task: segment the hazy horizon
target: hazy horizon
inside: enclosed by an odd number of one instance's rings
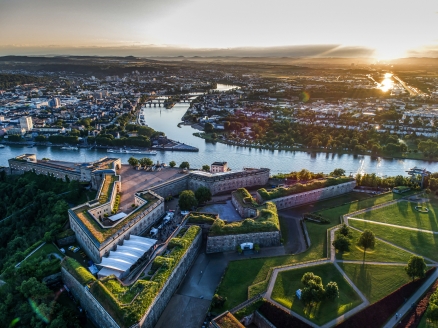
[[[438,57],[438,2],[433,0],[396,2],[372,0],[360,3],[344,0],[319,1],[275,0],[269,2],[258,0],[213,0],[209,1],[197,0],[178,1],[174,0],[131,0],[124,2],[114,0],[74,1],[60,0],[56,1],[46,0],[35,1],[27,0],[0,0],[0,27],[2,31],[0,42],[0,55],[131,55],[143,57],[161,56],[274,56],[359,57],[381,59],[388,59],[404,57]]]

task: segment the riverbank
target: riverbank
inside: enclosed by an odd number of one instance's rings
[[[193,152],[197,152],[200,150],[198,148],[179,142],[169,139],[168,138],[168,143],[161,145],[155,145],[150,148],[138,147],[134,148],[143,151],[153,150],[164,151],[174,151]],[[32,149],[34,146],[43,147],[65,147],[67,144],[57,144],[44,142],[24,141],[16,142],[6,141],[2,140],[0,144],[12,146],[26,146]],[[106,150],[111,149],[118,150],[122,148],[125,149],[130,149],[130,147],[120,147],[99,145],[77,144],[68,144],[70,146],[87,149],[102,149]]]
[[[343,150],[325,149],[319,148],[297,147],[282,147],[276,148],[265,146],[258,146],[250,145],[233,141],[225,140],[217,138],[213,139],[210,134],[202,132],[196,132],[192,134],[196,137],[206,140],[207,142],[218,143],[240,147],[255,149],[276,151],[288,151],[292,152],[297,151],[309,153],[321,153],[343,155],[357,155],[370,156],[374,158],[391,159],[404,159],[419,160],[431,162],[438,162],[438,159],[431,159],[418,152],[416,153],[397,153],[389,155],[387,154],[372,155],[371,153],[365,152],[354,152]]]

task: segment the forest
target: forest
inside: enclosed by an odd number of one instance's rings
[[[76,181],[63,181],[54,177],[36,174],[29,172],[19,176],[6,176],[3,171],[0,175],[0,272],[0,312],[2,316],[0,327],[11,327],[15,325],[25,327],[80,327],[80,323],[75,313],[60,305],[54,292],[42,282],[42,278],[60,271],[60,261],[46,256],[33,256],[25,261],[17,268],[15,266],[43,241],[49,245],[68,222],[67,211],[69,207],[84,201],[85,191],[80,183]]]
[[[12,88],[18,85],[35,83],[44,81],[44,79],[42,78],[27,75],[17,74],[0,74],[0,89],[7,89]]]

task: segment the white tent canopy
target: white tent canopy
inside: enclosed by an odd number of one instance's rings
[[[99,276],[102,277],[107,275],[107,273],[112,274],[116,271],[119,272],[118,276],[127,271],[134,263],[154,246],[157,242],[157,240],[153,239],[136,236],[131,235],[129,240],[125,240],[123,245],[117,247],[117,250],[113,251],[110,251],[110,255],[107,257],[103,257],[101,263],[97,265],[104,268],[99,272]]]

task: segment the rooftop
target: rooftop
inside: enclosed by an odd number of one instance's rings
[[[77,222],[83,227],[85,232],[89,235],[97,247],[98,247],[109,238],[111,238],[115,233],[126,225],[130,225],[131,222],[136,220],[141,212],[152,206],[161,199],[149,192],[144,192],[141,197],[147,201],[147,202],[133,211],[127,216],[116,223],[112,226],[107,227],[103,227],[93,216],[89,214],[88,209],[94,208],[88,203],[83,205],[69,210],[69,212],[74,214]]]

